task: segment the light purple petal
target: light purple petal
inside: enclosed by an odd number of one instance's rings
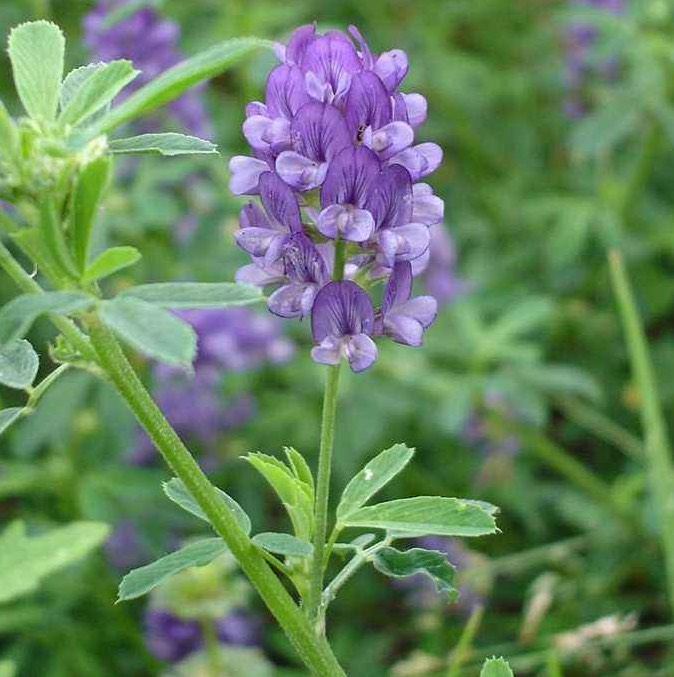
[[[328,271],[325,260],[316,246],[303,232],[298,232],[287,239],[283,255],[283,262],[285,273],[293,282],[306,282],[321,285],[328,279]]]
[[[402,165],[390,165],[384,167],[378,178],[374,192],[369,198],[366,206],[373,215],[375,219],[377,229],[381,229],[405,224],[411,221],[412,213],[412,181],[409,173]]]
[[[428,227],[424,224],[416,223],[411,223],[403,226],[383,230],[379,232],[378,240],[386,261],[390,266],[395,261],[411,261],[422,255],[428,249],[430,242],[430,235]]]
[[[312,190],[323,184],[328,167],[327,162],[318,162],[305,157],[293,151],[285,151],[280,154],[276,160],[275,167],[277,173],[288,185],[300,191]]]
[[[392,93],[398,86],[407,74],[409,67],[408,59],[405,52],[399,49],[395,49],[390,51],[382,53],[376,61],[374,65],[374,71],[381,80],[388,91]]]
[[[362,65],[351,42],[340,34],[333,33],[314,39],[307,47],[300,64],[303,70],[313,72],[320,81],[329,84],[335,97],[343,95],[348,89],[352,75],[362,69]]]
[[[410,298],[412,287],[412,270],[410,262],[398,262],[394,267],[387,282],[382,302],[382,313],[385,317],[391,309],[396,306],[406,302]]]
[[[268,307],[271,312],[281,317],[288,318],[300,318],[309,314],[313,305],[317,289],[317,285],[310,283],[293,283],[295,282],[281,286],[268,297]]]
[[[390,97],[380,79],[371,71],[364,71],[354,75],[345,101],[345,114],[352,140],[356,141],[359,130],[365,130],[368,126],[375,130],[382,128],[392,120],[392,111]]]
[[[393,311],[384,318],[384,333],[395,341],[402,344],[417,347],[422,344],[424,330],[421,324],[413,318]]]
[[[231,174],[229,185],[230,191],[236,195],[249,194],[254,194],[258,192],[259,179],[262,173],[269,171],[269,165],[264,161],[259,159],[246,156],[233,156],[230,161],[229,166]]]
[[[434,225],[442,221],[444,214],[444,201],[440,198],[433,194],[432,188],[428,184],[422,183],[413,184],[412,220],[417,222],[424,223],[429,226]]]
[[[371,334],[374,323],[374,312],[369,295],[362,288],[352,281],[343,280],[330,282],[322,288],[316,297],[312,314],[312,332],[314,340],[319,343],[329,336],[338,337],[351,336],[362,333]]]
[[[441,164],[443,155],[442,150],[436,143],[423,143],[405,150],[392,157],[389,163],[403,165],[409,172],[413,181],[420,179],[434,171]]]
[[[339,153],[330,164],[321,192],[321,206],[326,207],[332,204],[348,204],[358,207],[365,207],[366,199],[372,194],[374,186],[380,176],[381,166],[377,156],[370,150],[363,146],[355,148],[346,148]]]
[[[302,224],[299,205],[297,197],[289,185],[282,180],[276,173],[268,172],[260,177],[259,183],[260,197],[267,214],[277,223],[294,232],[302,230]]]
[[[251,227],[246,227],[235,232],[234,236],[237,243],[242,249],[254,257],[264,257],[267,253],[273,240],[279,238],[279,233],[275,230],[267,228]]]
[[[269,228],[270,226],[269,220],[261,208],[256,203],[250,202],[242,207],[239,214],[239,222],[240,228],[258,227],[263,228]]]
[[[420,323],[424,329],[430,326],[436,318],[438,310],[438,305],[437,301],[434,297],[427,295],[414,297],[396,307],[397,312],[413,318]]]
[[[302,61],[307,48],[316,37],[316,29],[315,24],[308,24],[295,29],[289,39],[285,49],[285,62],[292,64],[300,64]]]
[[[412,128],[404,122],[397,121],[384,126],[373,133],[371,139],[368,144],[370,148],[376,152],[382,160],[387,160],[397,153],[411,146],[414,140],[414,132]]]
[[[266,107],[268,111],[269,117],[282,117],[289,120],[297,113],[301,106],[310,101],[310,97],[305,88],[305,76],[297,66],[283,64],[274,68],[269,74],[266,85]]]
[[[422,95],[417,93],[403,94],[402,95],[407,114],[407,121],[414,129],[424,123],[427,117],[427,99]]]
[[[355,242],[363,242],[369,239],[374,229],[374,220],[370,212],[347,205],[331,205],[322,211],[319,215],[317,227],[320,233],[335,240],[339,234],[343,239]]]
[[[328,336],[318,345],[313,348],[311,352],[312,359],[318,363],[330,365],[338,365],[341,359],[343,339],[339,339],[329,336]]]
[[[357,373],[364,371],[368,368],[375,362],[378,353],[376,345],[372,339],[366,333],[362,333],[347,338],[344,342],[344,352],[347,359],[352,370]]]
[[[313,102],[303,105],[293,120],[291,126],[291,134],[294,150],[301,155],[317,162],[329,161],[342,149],[351,145],[347,124],[343,116],[337,108],[320,102]]]
[[[243,283],[251,284],[256,286],[263,287],[283,281],[284,277],[281,271],[276,268],[266,269],[257,263],[253,263],[244,266],[238,269],[235,275],[235,281]]]
[[[374,58],[370,49],[366,41],[356,26],[350,24],[348,31],[359,45],[360,49],[359,55],[362,61],[364,68],[368,69],[372,69],[374,65]]]

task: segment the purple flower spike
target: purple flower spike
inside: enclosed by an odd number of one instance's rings
[[[411,298],[412,286],[412,270],[410,262],[402,262],[396,264],[387,284],[382,305],[379,331],[401,344],[417,347],[422,344],[424,331],[431,325],[437,314],[437,301],[431,296],[422,296]]]
[[[375,55],[357,28],[351,25],[346,33],[334,30],[321,35],[312,24],[294,30],[286,46],[275,46],[280,62],[267,77],[264,103],[254,101],[248,104],[243,131],[252,149],[251,157],[237,156],[231,160],[231,188],[239,194],[260,194],[262,208],[249,204],[241,210],[237,242],[251,257],[251,263],[237,271],[236,280],[275,288],[268,300],[269,311],[285,318],[302,318],[311,314],[315,345],[312,354],[316,361],[334,365],[345,356],[354,371],[363,371],[376,360],[377,350],[373,341],[374,317],[378,318],[376,336],[386,336],[406,345],[419,345],[438,307],[431,297],[410,298],[413,277],[434,267],[430,227],[443,221],[444,203],[426,183],[415,183],[435,170],[442,160],[442,150],[434,143],[415,143],[416,130],[427,117],[427,102],[423,95],[398,90],[410,67],[406,53],[398,48]],[[379,281],[387,281],[384,305],[375,312],[368,289]],[[335,256],[343,248],[343,257]]]
[[[366,292],[353,281],[331,281],[317,295],[312,313],[312,331],[314,340],[318,345],[312,349],[312,357],[316,362],[332,365],[338,364],[342,357],[346,358],[354,372],[360,372],[370,367],[377,357],[377,348],[371,337],[374,325],[374,312],[371,300]]]

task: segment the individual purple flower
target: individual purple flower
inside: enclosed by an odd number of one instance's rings
[[[242,132],[252,147],[251,156],[235,156],[230,163],[232,192],[239,194],[259,194],[264,209],[250,205],[242,210],[237,242],[251,257],[251,263],[238,270],[236,280],[275,288],[267,303],[271,311],[284,317],[302,318],[311,314],[315,345],[312,354],[317,361],[335,365],[344,356],[356,372],[367,368],[378,355],[371,336],[387,336],[408,345],[419,345],[424,331],[435,317],[435,302],[428,297],[411,298],[411,280],[429,260],[430,227],[443,219],[443,204],[428,185],[414,183],[438,168],[443,154],[435,142],[415,143],[416,131],[427,117],[427,101],[421,94],[399,90],[410,67],[405,52],[396,48],[376,55],[356,28],[350,26],[348,34],[333,30],[320,35],[313,24],[296,28],[286,44],[275,46],[280,62],[267,77],[264,101],[248,104]],[[279,201],[278,181],[284,183],[290,192],[283,193],[283,205],[293,205],[280,219],[271,215],[269,205]],[[376,313],[369,295],[370,286],[385,283],[384,304]]]
[[[336,366],[344,356],[354,372],[360,372],[371,366],[377,357],[377,348],[371,337],[374,327],[374,310],[369,296],[364,290],[352,281],[331,281],[320,291],[316,299],[312,315],[312,333],[316,345],[312,351],[312,358],[320,363]]]
[[[147,647],[154,656],[161,660],[171,662],[179,662],[192,653],[200,649],[203,641],[201,624],[199,620],[182,618],[165,609],[150,608],[145,615],[145,634]]]
[[[566,90],[564,109],[569,118],[576,119],[583,117],[589,110],[588,84],[591,77],[598,77],[602,80],[609,81],[614,80],[618,72],[618,61],[613,55],[599,61],[593,59],[591,53],[598,37],[598,28],[587,21],[575,20],[567,28],[565,37],[566,57],[566,66],[565,70]],[[625,12],[625,0],[571,0],[572,4],[598,9],[617,16]]]
[[[129,0],[101,0],[83,19],[84,41],[94,60],[109,61],[128,58],[141,73],[119,96],[121,100],[162,73],[183,59],[178,47],[180,29],[177,23],[163,18],[152,7],[141,7],[113,23],[109,23],[110,14],[128,4]],[[169,111],[183,127],[199,137],[212,137],[212,127],[201,96],[203,87],[197,87],[187,92],[167,106]]]
[[[399,262],[395,266],[386,286],[380,316],[378,320],[379,328],[379,333],[389,336],[395,341],[402,344],[417,347],[422,344],[424,331],[431,325],[437,314],[437,300],[431,296],[420,296],[411,298],[413,280],[410,262]]]
[[[203,624],[197,619],[181,617],[166,609],[150,607],[145,614],[145,634],[147,647],[155,657],[161,660],[173,663],[179,662],[191,654],[201,649],[203,645]],[[259,625],[256,619],[243,610],[233,610],[225,616],[213,620],[217,639],[220,643],[239,646],[254,646],[259,643]]]

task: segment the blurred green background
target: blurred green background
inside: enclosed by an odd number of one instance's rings
[[[459,569],[462,599],[451,607],[420,582],[395,586],[371,569],[354,578],[334,607],[330,619],[335,651],[353,677],[445,675],[468,618],[482,618],[460,675],[477,675],[481,657],[504,653],[518,675],[674,675],[674,628],[667,599],[657,521],[649,493],[639,419],[642,395],[633,382],[609,276],[606,248],[617,244],[626,258],[652,350],[667,419],[674,413],[674,99],[674,9],[671,0],[634,0],[616,13],[561,0],[342,0],[338,2],[257,0],[168,0],[143,4],[180,27],[175,48],[187,56],[228,37],[250,35],[284,40],[295,26],[316,20],[321,28],[357,25],[375,52],[402,47],[412,64],[405,88],[427,96],[430,116],[420,135],[443,146],[446,160],[429,182],[446,202],[445,228],[457,253],[442,264],[458,285],[419,351],[388,344],[373,371],[344,379],[336,455],[335,486],[340,486],[376,452],[400,440],[418,449],[413,466],[385,492],[388,497],[418,494],[469,496],[499,504],[501,534],[475,542],[441,543]],[[0,605],[0,676],[209,675],[198,648],[186,658],[196,662],[172,666],[155,642],[185,642],[177,623],[157,631],[147,609],[164,610],[187,621],[242,612],[256,647],[243,650],[235,637],[224,642],[233,675],[303,675],[288,644],[236,574],[226,566],[199,572],[147,600],[115,605],[116,587],[125,570],[152,560],[200,530],[163,500],[160,483],[169,473],[150,457],[142,466],[130,458],[143,445],[130,415],[108,386],[81,372],[59,381],[32,415],[0,441],[0,524],[23,520],[35,533],[79,520],[106,521],[114,534],[104,547],[46,578],[38,589]],[[100,240],[140,248],[143,262],[109,283],[117,288],[144,281],[177,280],[226,281],[245,260],[231,239],[241,201],[228,192],[227,158],[246,149],[241,130],[246,102],[261,98],[272,55],[261,54],[212,81],[200,92],[221,158],[120,161],[101,219]],[[261,528],[283,527],[283,519],[266,487],[238,457],[249,450],[276,453],[291,443],[315,464],[323,373],[309,358],[309,328],[287,321],[276,328],[295,344],[289,360],[261,359],[250,368],[222,373],[216,391],[223,412],[245,399],[249,408],[211,436],[186,433],[217,483],[237,498]],[[54,19],[67,33],[69,68],[97,59],[81,28],[95,4],[81,0],[1,0],[0,26],[3,42],[14,24],[37,17]],[[0,55],[0,96],[10,110],[18,111],[5,52]],[[31,337],[46,358],[50,327],[40,322]],[[156,367],[137,361],[151,386],[162,380]],[[162,129],[182,128],[170,111],[161,117]],[[1,301],[15,294],[10,281],[1,277]],[[205,598],[214,609],[186,611]],[[16,395],[1,391],[2,406],[11,406]],[[579,46],[577,32],[586,29],[591,37]]]

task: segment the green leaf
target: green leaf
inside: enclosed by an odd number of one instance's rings
[[[161,283],[141,285],[124,290],[118,297],[123,298],[131,298],[138,299],[162,308],[179,309],[204,308],[219,308],[248,305],[261,301],[263,297],[261,290],[253,285],[234,283],[203,283],[187,282],[185,283]]]
[[[181,480],[173,477],[170,481],[163,483],[163,489],[167,497],[185,510],[206,522],[210,523],[208,518]],[[220,496],[232,513],[243,531],[248,535],[250,534],[252,527],[250,519],[239,503],[219,488],[215,488],[216,493]]]
[[[480,673],[480,677],[515,677],[507,661],[501,657],[499,658],[493,657],[486,660]]]
[[[349,483],[345,489],[337,509],[338,522],[342,520],[362,506],[375,494],[403,470],[414,454],[414,450],[407,447],[403,444],[398,444],[382,452],[367,464]]]
[[[117,60],[109,63],[105,63],[94,69],[89,70],[87,76],[81,79],[78,87],[70,93],[61,111],[59,119],[64,123],[76,126],[109,104],[120,91],[141,72],[134,69],[131,62],[126,60]]]
[[[65,39],[59,27],[47,21],[37,21],[19,25],[10,32],[8,43],[8,49],[15,85],[23,106],[31,118],[42,118],[49,121],[55,120],[64,65]]]
[[[272,48],[274,43],[256,38],[236,38],[225,41],[184,61],[169,69],[140,89],[118,106],[113,109],[109,115],[91,132],[95,134],[107,133],[124,123],[148,113],[164,104],[174,100],[195,84],[218,75],[251,54],[255,50],[262,47]]]
[[[77,271],[70,251],[67,245],[65,233],[54,196],[46,193],[40,200],[40,211],[39,232],[45,246],[51,257],[58,276],[77,277]]]
[[[419,536],[428,535],[463,536],[479,536],[494,533],[496,529],[493,513],[496,509],[488,504],[479,504],[474,501],[432,496],[422,496],[413,498],[400,499],[358,509],[342,521],[345,526],[383,529],[401,535]]]
[[[377,570],[385,575],[395,578],[404,578],[420,573],[424,574],[434,581],[439,592],[448,594],[451,601],[455,600],[458,593],[453,583],[455,570],[442,552],[420,548],[413,548],[406,551],[401,551],[391,547],[385,547],[375,553],[372,563]]]
[[[24,340],[17,340],[0,349],[0,383],[9,387],[22,390],[31,386],[37,374],[39,366],[39,359],[37,354],[30,343]]]
[[[217,154],[217,147],[210,142],[197,137],[174,133],[153,133],[109,141],[109,148],[111,152],[121,154],[137,154],[154,153],[166,156],[175,156],[193,154]]]
[[[252,538],[252,542],[259,547],[271,553],[292,557],[310,557],[314,548],[309,542],[301,540],[290,534],[274,532],[265,532],[256,535]]]
[[[108,249],[100,254],[87,268],[82,278],[83,282],[87,283],[110,276],[114,273],[133,265],[140,260],[141,256],[140,252],[135,248],[130,246],[121,246]]]
[[[0,158],[4,157],[6,161],[10,162],[19,158],[19,136],[17,127],[7,111],[3,103],[0,100]]]
[[[65,315],[85,309],[93,304],[94,298],[82,292],[72,291],[57,291],[38,294],[24,294],[17,297],[0,309],[0,346],[8,344],[25,336],[33,323],[41,314],[51,313]]]
[[[292,470],[287,467],[284,463],[275,457],[260,453],[251,453],[244,458],[259,471],[274,490],[278,496],[289,515],[296,535],[302,539],[309,540],[312,531],[313,515],[313,490],[308,484],[297,478]]]
[[[98,207],[107,187],[111,171],[112,162],[109,156],[101,156],[87,164],[81,169],[74,188],[71,216],[72,222],[72,249],[75,262],[78,272],[84,271],[88,262],[89,243],[94,220]]]
[[[44,578],[54,572],[82,558],[102,543],[108,535],[109,528],[106,524],[94,522],[76,522],[35,537],[27,537],[22,524],[17,522],[9,526],[0,536],[0,603],[11,600],[36,590]]]
[[[118,601],[124,601],[134,599],[142,596],[172,576],[192,566],[205,566],[227,551],[227,545],[219,538],[210,538],[195,542],[152,563],[143,567],[133,570],[123,578],[118,591]]]
[[[0,410],[0,436],[14,423],[23,415],[25,409],[18,407],[17,407]]]
[[[169,312],[138,299],[120,297],[101,303],[100,316],[104,323],[121,338],[133,347],[149,357],[170,364],[190,366],[195,358],[197,344],[196,335],[191,326]]]
[[[311,490],[312,498],[314,493],[314,479],[310,468],[303,456],[295,449],[291,447],[284,447],[284,452],[296,478],[305,483]]]

